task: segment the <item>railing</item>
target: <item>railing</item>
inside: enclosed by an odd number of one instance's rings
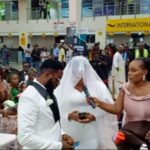
[[[141,14],[150,14],[150,1],[146,3],[142,2],[140,3],[133,2],[135,3],[122,3],[114,5],[110,5],[110,4],[102,6],[94,6],[91,8],[82,8],[81,15],[82,19],[84,17],[88,17],[107,16],[123,15],[127,15],[134,14],[132,15]],[[42,19],[49,20],[54,19],[67,18],[68,16],[68,11],[67,9],[66,13],[61,13],[65,11],[59,6],[56,6],[52,9],[50,9],[50,15],[48,14],[46,10],[45,11],[40,9],[41,8],[28,8],[26,9],[27,15],[27,21],[30,20],[38,20]],[[18,10],[14,11],[15,10],[6,9],[4,10],[0,10],[0,21],[7,21],[14,20],[18,20],[19,17]]]
[[[130,3],[122,3],[115,5],[109,5],[99,6],[95,6],[91,9],[86,8],[82,8],[82,12],[81,16],[84,17],[92,17],[103,16],[107,16],[124,15],[129,15],[134,14],[132,15],[141,14],[150,14],[150,1],[147,3],[135,3],[137,2],[132,3],[128,4]]]
[[[42,10],[39,8],[34,8],[30,9],[32,8],[27,8],[27,20],[38,20],[43,19],[48,20],[55,19],[66,18],[66,16],[62,16],[61,14],[61,10],[59,8],[57,9],[52,9],[48,11],[44,10]]]
[[[4,21],[17,20],[19,19],[19,14],[17,10],[15,12],[13,9],[13,11],[9,9],[4,9],[6,10],[1,10],[0,13],[0,21]]]

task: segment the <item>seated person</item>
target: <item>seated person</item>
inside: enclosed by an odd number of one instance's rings
[[[8,76],[8,82],[10,85],[10,99],[16,103],[18,103],[18,100],[17,95],[20,93],[18,88],[19,82],[19,74],[16,72],[11,72]]]

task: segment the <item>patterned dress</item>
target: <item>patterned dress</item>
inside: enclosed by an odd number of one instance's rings
[[[4,133],[12,134],[16,134],[17,136],[17,115],[9,115],[9,116],[1,118],[3,120],[1,121],[0,122],[2,122],[1,132]],[[12,144],[7,147],[7,149],[20,149],[18,150],[22,149],[22,146],[20,146],[17,140],[16,141],[12,143]]]
[[[2,82],[0,82],[0,109],[3,109],[3,102],[8,99],[9,99],[9,92],[7,83],[4,81]]]

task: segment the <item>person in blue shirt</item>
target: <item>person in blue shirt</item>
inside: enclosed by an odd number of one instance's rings
[[[54,53],[52,53],[55,59],[58,60],[59,52],[60,50],[57,43],[54,44],[53,52]]]

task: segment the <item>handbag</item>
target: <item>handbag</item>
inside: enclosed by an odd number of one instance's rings
[[[114,137],[114,142],[117,146],[119,150],[132,149],[139,149],[142,144],[146,144],[148,147],[149,149],[150,147],[150,143],[149,141],[145,139],[145,137],[147,133],[150,129],[150,122],[148,121],[132,121],[130,122],[129,122],[123,126],[121,130],[117,133],[115,139]]]

